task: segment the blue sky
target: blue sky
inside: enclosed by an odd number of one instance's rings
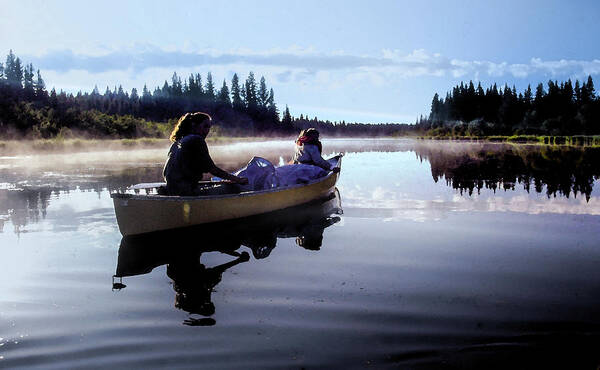
[[[11,49],[25,62],[39,68],[48,86],[72,92],[92,90],[96,84],[101,91],[119,84],[129,91],[134,87],[140,90],[145,82],[151,90],[169,80],[174,71],[184,79],[191,73],[212,74],[219,87],[224,78],[229,86],[234,71],[244,80],[250,71],[265,78],[269,87],[273,87],[280,110],[289,105],[292,115],[306,114],[324,119],[369,122],[414,122],[418,115],[429,113],[431,99],[436,92],[443,96],[461,81],[480,81],[484,87],[492,83],[515,85],[520,92],[530,83],[534,85],[550,80],[584,79],[591,74],[596,82],[600,73],[600,1],[322,1],[173,1],[169,3],[162,1],[0,1],[2,12],[0,26],[0,60]]]

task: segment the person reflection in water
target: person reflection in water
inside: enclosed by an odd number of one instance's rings
[[[191,196],[200,194],[199,182],[203,177],[204,173],[210,173],[218,177],[240,184],[247,184],[248,180],[228,173],[215,165],[209,154],[208,148],[205,139],[210,131],[212,118],[207,113],[198,112],[184,114],[178,121],[170,136],[172,142],[163,171],[163,175],[167,186],[159,190],[163,195]]]
[[[338,172],[341,170],[337,167],[334,167],[322,157],[322,145],[319,139],[319,132],[314,128],[310,128],[301,131],[296,141],[295,151],[292,160],[293,164],[307,164],[320,167],[328,171]]]
[[[251,233],[244,238],[242,242],[246,246],[251,249],[254,258],[258,260],[259,259],[263,259],[269,256],[272,251],[276,246],[277,242],[277,236],[275,231],[271,232],[269,231],[259,233]]]
[[[187,255],[182,255],[178,258],[170,262],[167,266],[167,276],[173,280],[173,288],[176,292],[175,301],[175,307],[191,314],[198,314],[206,317],[198,319],[191,317],[183,322],[184,324],[192,326],[208,326],[216,324],[215,320],[208,317],[215,313],[215,308],[211,297],[214,287],[221,281],[223,272],[229,268],[241,263],[249,260],[249,254],[245,251],[241,253],[229,251],[225,254],[236,255],[238,259],[210,268],[206,268],[200,261],[201,252],[193,256]]]
[[[340,217],[329,217],[322,219],[317,222],[307,224],[302,227],[296,239],[296,244],[301,247],[305,249],[315,251],[319,251],[321,248],[323,240],[323,234],[325,229],[330,226],[340,221]]]

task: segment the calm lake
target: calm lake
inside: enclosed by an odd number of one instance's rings
[[[0,157],[0,368],[224,368],[231,369],[310,368],[540,368],[554,367],[595,369],[600,363],[600,150],[493,144],[469,144],[399,140],[339,140],[324,140],[324,155],[345,152],[337,194],[325,202],[238,223],[226,223],[158,236],[121,239],[109,193],[135,183],[160,181],[167,148],[130,151]],[[291,157],[293,142],[275,141],[209,147],[215,163],[231,171],[243,167],[252,156],[261,156],[281,165]]]

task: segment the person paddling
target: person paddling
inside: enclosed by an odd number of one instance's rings
[[[319,132],[314,128],[310,128],[301,131],[296,141],[295,151],[292,160],[294,164],[308,164],[320,167],[328,171],[339,172],[339,168],[335,167],[332,165],[322,157],[322,145],[319,139]]]
[[[210,131],[212,118],[207,113],[197,112],[184,114],[178,121],[170,136],[172,144],[169,150],[168,157],[163,170],[163,175],[166,182],[166,191],[167,195],[189,196],[198,195],[200,191],[199,182],[205,173],[210,173],[215,176],[240,184],[247,184],[247,178],[235,176],[216,166],[210,156],[205,139]]]

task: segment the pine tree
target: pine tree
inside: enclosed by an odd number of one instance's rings
[[[239,83],[239,79],[236,73],[233,74],[231,85],[231,96],[233,109],[237,111],[243,111],[244,107],[244,104],[241,95],[241,89]]]
[[[261,108],[266,108],[268,104],[269,93],[267,89],[266,82],[264,76],[262,76],[260,81],[258,93],[258,106]]]
[[[246,106],[250,112],[252,115],[256,110],[258,106],[257,95],[257,89],[256,82],[254,76],[254,72],[250,71],[245,83],[245,96]]]
[[[223,83],[218,95],[217,100],[220,104],[229,107],[231,107],[231,100],[229,94],[229,90],[228,88],[225,80],[223,80]]]
[[[167,81],[165,79],[165,81],[161,90],[161,93],[162,97],[171,97],[172,95],[172,90]]]
[[[591,75],[589,76],[588,77],[587,82],[584,82],[581,89],[581,98],[582,104],[586,104],[592,102],[595,98],[595,90],[593,82]]]
[[[145,83],[143,89],[142,93],[142,97],[143,99],[147,98],[151,98],[151,94],[149,90],[148,89],[146,84]]]
[[[195,97],[200,98],[202,98],[204,95],[204,89],[202,79],[202,77],[200,73],[197,73],[196,75],[196,79],[195,84],[197,88],[197,92],[195,96]]]
[[[51,107],[56,108],[58,103],[57,93],[56,92],[55,88],[52,88],[51,92],[50,93],[49,100]]]
[[[581,89],[579,80],[576,80],[574,89],[575,97],[575,101],[578,106],[580,105],[582,96],[581,93]]]
[[[24,71],[23,85],[24,93],[24,98],[29,101],[33,100],[35,96],[34,83],[34,72],[33,65],[30,63],[29,65],[25,66]]]
[[[292,118],[287,104],[281,121],[282,125],[286,128],[292,128]]]
[[[133,102],[137,102],[139,100],[139,96],[136,88],[132,88],[132,91],[130,95],[130,100]]]
[[[213,81],[211,72],[207,72],[207,81],[205,87],[204,93],[205,97],[208,102],[213,103],[215,100],[215,89]]]
[[[529,106],[532,104],[533,98],[532,94],[531,85],[529,84],[523,96],[523,100],[526,105]]]
[[[145,111],[145,115],[147,116],[151,114],[152,105],[153,99],[153,97],[146,84],[144,84],[144,85],[140,102],[142,111]]]
[[[35,82],[34,87],[35,96],[38,100],[42,100],[46,99],[48,95],[46,89],[45,83],[42,77],[39,68],[37,71],[37,78]],[[96,86],[96,90],[97,92],[97,88]]]
[[[269,96],[267,100],[267,108],[270,119],[274,122],[278,122],[279,120],[279,114],[278,109],[275,103],[274,95],[274,91],[271,87],[269,94]]]
[[[429,120],[433,123],[435,123],[441,121],[439,95],[435,92],[431,105],[431,112],[429,118]]]
[[[171,92],[172,96],[179,97],[183,96],[183,89],[182,82],[179,76],[174,72],[172,77]]]
[[[11,49],[7,57],[5,65],[4,72],[8,84],[15,87],[22,88],[23,74],[23,70],[20,59],[14,55]]]
[[[199,96],[198,91],[198,87],[195,78],[193,74],[190,74],[187,85],[187,90],[185,93],[186,96],[192,98]]]

